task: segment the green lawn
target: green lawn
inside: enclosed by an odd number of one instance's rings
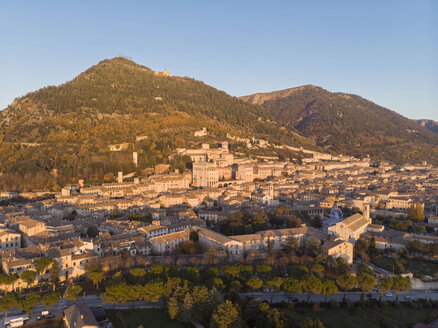
[[[385,307],[367,308],[360,308],[354,307],[350,309],[341,308],[327,309],[320,309],[316,310],[299,308],[291,311],[293,316],[297,319],[297,323],[304,324],[306,317],[317,318],[323,322],[326,328],[347,328],[351,327],[358,328],[372,328],[376,327],[389,328],[397,327],[398,328],[410,328],[417,322],[429,323],[438,316],[438,309],[422,308],[413,308],[408,305],[403,305],[399,307],[387,304]]]
[[[141,324],[145,328],[192,328],[192,325],[188,324],[184,324],[179,322],[175,320],[170,320],[167,315],[164,311],[160,309],[152,310],[146,309],[148,310],[106,310],[107,315],[109,319],[112,323],[114,328],[138,328]]]

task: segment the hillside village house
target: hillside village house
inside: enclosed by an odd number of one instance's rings
[[[92,312],[87,304],[74,304],[64,310],[64,323],[67,328],[98,328],[99,326],[97,321]]]
[[[20,234],[9,229],[0,229],[0,251],[4,251],[17,249],[21,247],[21,236]]]
[[[326,255],[331,256],[335,258],[342,257],[347,262],[345,263],[352,264],[353,262],[353,250],[354,246],[353,243],[339,239],[335,240],[326,240],[322,245],[322,249],[323,251]]]
[[[163,255],[167,254],[171,254],[176,248],[181,243],[189,240],[190,236],[190,229],[186,228],[184,230],[165,235],[150,238],[150,242],[152,246],[152,250],[154,254]]]

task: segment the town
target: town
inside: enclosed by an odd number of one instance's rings
[[[201,278],[220,292],[235,291],[243,298],[251,298],[253,293],[269,304],[274,296],[280,301],[304,301],[323,302],[317,295],[340,301],[346,297],[358,302],[357,290],[364,297],[391,300],[421,298],[438,300],[433,291],[438,289],[438,168],[426,163],[419,165],[373,162],[367,157],[336,156],[290,147],[299,157],[286,161],[270,156],[248,156],[230,150],[230,142],[240,142],[249,147],[288,147],[271,145],[267,141],[239,138],[228,135],[227,141],[204,143],[193,149],[178,148],[173,156],[190,158],[186,170],[170,170],[170,164],[157,164],[146,177],[118,171],[116,181],[99,185],[90,185],[84,180],[63,187],[61,192],[1,192],[0,223],[0,255],[2,271],[0,285],[5,295],[0,304],[6,315],[3,322],[12,326],[13,320],[33,322],[46,316],[58,316],[62,311],[67,327],[76,327],[78,318],[88,317],[88,327],[109,325],[107,317],[92,314],[88,302],[66,303],[62,290],[70,301],[79,299],[83,289],[88,288],[90,296],[103,292],[96,304],[112,306],[130,301],[148,301],[162,306],[163,298],[177,302],[172,293],[146,297],[128,298],[111,293],[111,284],[105,284],[106,289],[99,289],[99,284],[118,274],[135,275],[131,282],[144,282],[147,275],[160,276],[160,270],[176,270],[175,276],[194,284],[207,269],[213,278]],[[25,302],[5,296],[40,288],[49,291],[42,298],[45,308],[39,305],[40,299]],[[206,128],[193,133],[196,138],[207,134]],[[171,319],[178,317],[177,310],[168,309]],[[132,161],[137,162],[138,156],[134,151]],[[112,152],[125,147],[112,146]],[[86,286],[89,279],[96,287]],[[17,306],[28,314],[23,316]]]

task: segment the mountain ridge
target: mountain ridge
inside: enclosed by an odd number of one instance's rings
[[[416,162],[427,160],[433,163],[438,163],[438,140],[437,136],[425,128],[395,112],[356,95],[338,92],[332,92],[313,85],[306,85],[299,87],[285,89],[268,93],[259,93],[241,97],[245,102],[261,105],[272,118],[286,123],[288,127],[295,129],[304,136],[308,138],[313,138],[317,145],[328,151],[341,152],[349,155],[360,156],[368,155],[381,160],[391,160],[397,162]]]
[[[433,120],[427,119],[416,119],[418,120],[413,120],[417,123],[429,130],[433,132],[438,134],[438,122]]]
[[[249,104],[214,88],[200,81],[186,77],[171,76],[168,72],[157,72],[122,57],[104,60],[84,71],[71,80],[58,86],[48,86],[15,99],[6,109],[0,112],[0,189],[59,189],[59,186],[82,177],[89,181],[100,182],[105,179],[110,180],[108,173],[141,171],[156,164],[165,162],[174,149],[184,147],[201,140],[193,137],[193,132],[204,126],[209,130],[209,136],[203,139],[212,142],[225,139],[228,133],[242,137],[257,137],[279,144],[286,144],[319,150],[312,141],[302,137],[293,129],[284,129],[279,122],[271,121],[262,107]],[[108,152],[109,145],[129,143],[127,151]],[[139,166],[135,167],[132,162],[132,150],[139,153]],[[135,141],[137,136],[148,136],[139,142]]]

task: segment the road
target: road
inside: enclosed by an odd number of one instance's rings
[[[408,301],[407,296],[409,296],[412,300],[423,299],[438,301],[438,293],[422,290],[412,290],[409,292],[402,292],[399,297],[399,301]],[[81,304],[85,303],[92,308],[97,307],[102,307],[105,309],[111,309],[114,305],[103,304],[101,298],[96,295],[88,295],[84,297],[79,297],[76,303]],[[163,303],[153,304],[149,302],[141,301],[116,304],[117,309],[150,308],[161,307]],[[63,298],[56,304],[50,312],[55,316],[62,316],[64,309],[74,304],[74,302]],[[239,293],[242,299],[258,298],[262,301],[271,301],[272,294],[267,292],[256,292],[252,293]],[[49,309],[40,304],[33,308],[33,312],[30,316],[29,323],[36,321],[41,312]],[[272,301],[277,303],[282,302],[288,302],[288,295],[283,292],[278,292],[273,295]],[[346,298],[353,302],[360,302],[361,292],[349,292],[345,294]],[[310,302],[315,303],[326,302],[325,296],[321,294],[312,294],[310,297]],[[381,292],[373,291],[364,294],[366,299],[370,299],[379,300]],[[344,298],[344,292],[327,297],[327,301],[333,300],[338,302],[342,302]],[[292,298],[296,298],[298,302],[307,302],[307,294],[292,295]],[[13,308],[8,313],[8,317],[23,314],[23,312],[17,308]],[[392,292],[390,297],[383,295],[382,301],[396,301],[396,293]],[[2,325],[4,317],[4,313],[0,313],[0,328]],[[372,297],[366,297],[369,293]]]
[[[58,303],[53,306],[52,310],[49,309],[40,304],[34,307],[33,308],[33,313],[29,317],[28,323],[31,323],[37,321],[37,317],[41,316],[41,312],[47,310],[56,317],[63,315],[63,310],[68,307],[74,304],[74,302],[66,299],[62,298]],[[103,304],[101,298],[96,295],[88,295],[84,297],[78,297],[76,304],[87,304],[91,308],[98,307],[102,307],[105,309],[111,309],[113,306],[109,304]],[[143,301],[136,301],[116,305],[117,309],[149,308],[159,307],[162,306],[162,303],[153,304],[149,302]],[[12,308],[8,313],[8,317],[19,315],[25,313],[17,308]],[[4,313],[0,313],[0,327],[3,327]]]
[[[399,301],[407,301],[407,296],[413,300],[422,299],[426,299],[438,301],[438,293],[433,293],[422,290],[412,290],[409,292],[402,292],[399,296]],[[244,299],[255,297],[261,300],[270,302],[272,293],[259,292],[257,293],[240,293],[240,296]],[[288,295],[283,292],[274,293],[273,302],[288,302]],[[361,292],[347,292],[346,297],[349,301],[356,302],[360,301]],[[312,294],[310,297],[310,302],[316,303],[325,302],[325,296],[321,294]],[[380,292],[373,291],[371,292],[365,293],[365,299],[369,299],[380,300]],[[333,300],[338,302],[342,302],[344,298],[344,293],[339,293],[331,296],[327,296],[327,301]],[[296,298],[298,302],[307,301],[307,294],[292,295],[291,298]],[[396,301],[396,292],[391,291],[392,296],[390,297],[383,295],[382,300],[385,301]],[[371,297],[367,297],[368,294],[371,294]]]

